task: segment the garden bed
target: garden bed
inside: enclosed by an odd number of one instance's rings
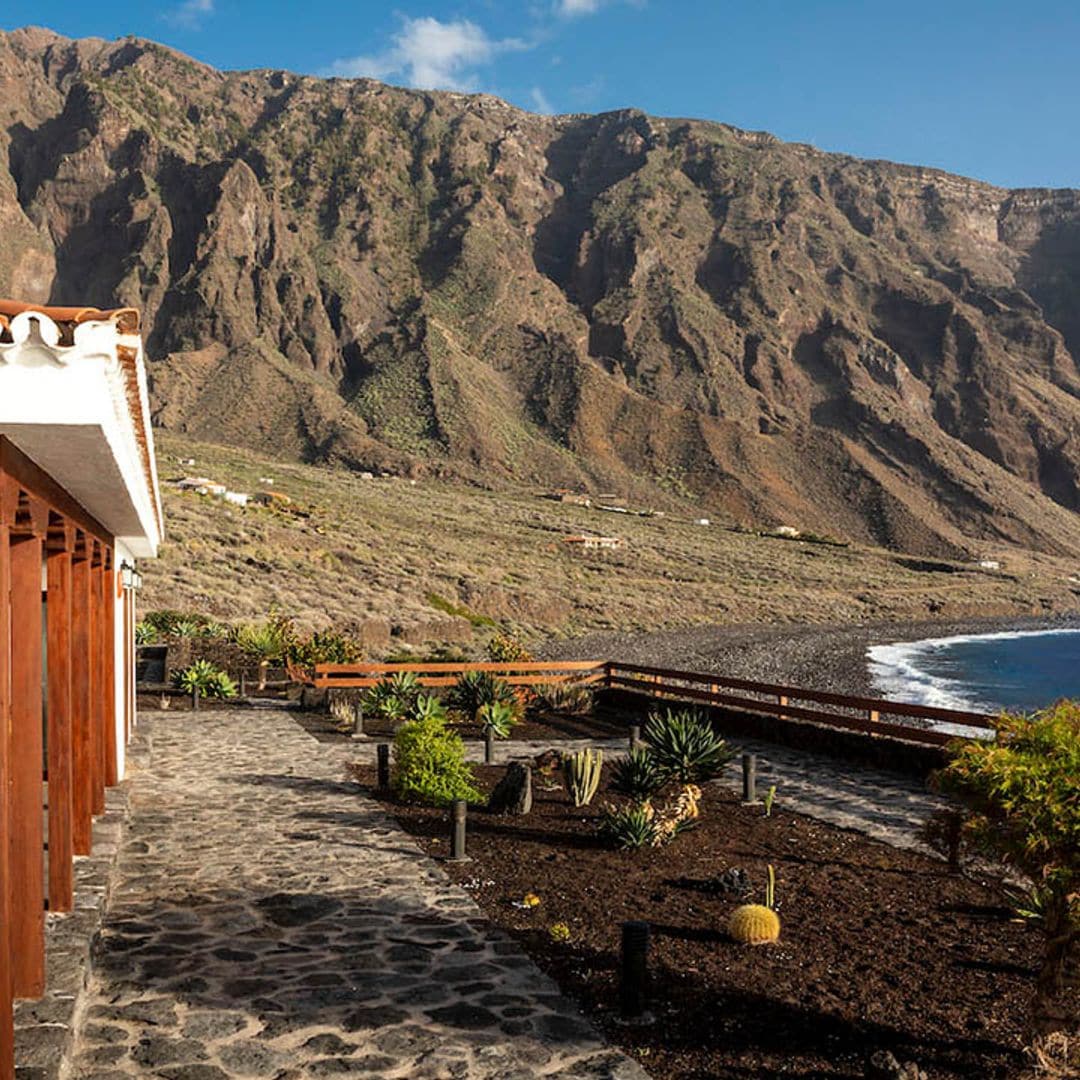
[[[915,1060],[930,1077],[1013,1077],[1024,1071],[1023,1027],[1041,946],[1038,930],[1013,920],[997,884],[951,875],[943,864],[786,811],[779,803],[767,819],[760,807],[743,807],[734,793],[710,783],[705,790],[702,821],[665,848],[626,852],[611,850],[595,838],[595,823],[607,799],[603,787],[590,807],[574,810],[563,790],[534,790],[534,809],[526,818],[469,813],[469,863],[444,863],[447,872],[469,890],[492,921],[512,933],[615,1043],[636,1057],[656,1080],[697,1080],[754,1076],[862,1077],[866,1057],[877,1049],[890,1049],[900,1061]],[[782,936],[778,945],[757,947],[736,946],[723,931],[738,899],[714,892],[709,880],[730,866],[746,869],[759,902],[769,863],[775,865]],[[645,919],[652,925],[653,1025],[632,1027],[618,1023],[616,978],[620,924],[627,919]],[[428,853],[438,856],[448,851],[446,811],[401,805],[373,791]],[[476,769],[478,785],[488,791],[504,771],[498,766]],[[358,765],[355,776],[369,790],[374,788],[374,769]],[[562,922],[569,930],[569,942],[555,942],[549,928]],[[542,901],[532,910],[513,906],[530,892]]]
[[[511,729],[509,741],[554,742],[570,739],[603,739],[628,737],[629,728],[625,723],[588,716],[575,716],[563,714],[536,714],[531,712]],[[297,718],[308,732],[320,742],[351,742],[351,734],[344,732],[332,717],[324,713],[311,712],[298,714]],[[364,725],[365,734],[375,741],[392,741],[395,725],[385,719],[365,716]],[[475,723],[453,723],[451,728],[467,740],[478,741],[483,738],[481,726]]]

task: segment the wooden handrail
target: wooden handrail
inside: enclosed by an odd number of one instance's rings
[[[935,720],[979,728],[991,728],[995,718],[988,714],[897,702],[886,699],[864,697],[726,677],[714,674],[697,673],[613,662],[608,663],[609,672],[619,671],[633,674],[652,675],[667,679],[706,684],[800,700],[892,715]]]
[[[605,681],[607,677],[606,664],[600,661],[537,661],[518,662],[443,662],[388,664],[369,663],[317,665],[312,683],[317,688],[366,688],[374,685],[387,676],[406,672],[416,675],[419,683],[427,687],[450,686],[458,682],[462,674],[479,671],[497,674],[512,686],[529,686],[569,682],[588,684]]]
[[[557,671],[586,671],[603,670],[606,665],[604,661],[519,661],[511,662],[480,661],[476,662],[446,662],[364,663],[342,664],[320,663],[315,666],[316,674],[328,674],[337,672],[394,674],[400,672],[438,672],[457,673],[475,671],[502,672]]]

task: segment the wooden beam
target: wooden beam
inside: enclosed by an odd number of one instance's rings
[[[10,819],[11,692],[10,679],[11,620],[10,615],[10,559],[8,527],[0,515],[0,1078],[7,1080],[14,1075],[13,989],[11,957],[14,945],[10,917],[10,889],[11,877],[9,869]]]
[[[81,533],[74,552],[72,571],[72,664],[71,675],[72,697],[73,793],[73,847],[76,855],[89,855],[91,850],[93,770],[92,765],[92,702],[91,553],[86,535]]]
[[[0,478],[7,476],[12,484],[19,486],[25,491],[35,494],[53,509],[84,531],[105,542],[113,542],[113,536],[99,521],[85,510],[70,494],[7,439],[0,436]]]
[[[91,743],[90,773],[92,778],[91,791],[91,807],[94,817],[105,812],[105,771],[106,767],[104,681],[104,646],[105,626],[103,597],[104,587],[104,554],[103,545],[96,541],[92,544],[93,554],[91,565],[90,594],[90,622],[91,634],[90,667],[91,709],[90,717]]]
[[[73,905],[73,868],[72,809],[73,787],[72,676],[72,544],[57,548],[51,545],[46,557],[47,569],[46,618],[47,658],[48,862],[48,907],[51,912],[69,912]]]
[[[12,747],[10,867],[11,889],[11,926],[16,946],[12,956],[14,994],[18,997],[39,998],[45,989],[44,847],[43,810],[44,805],[42,703],[42,537],[38,535],[12,537],[9,547],[11,568],[11,717]]]

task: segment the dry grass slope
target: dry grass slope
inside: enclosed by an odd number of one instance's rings
[[[832,546],[766,537],[692,524],[694,508],[653,518],[611,514],[541,499],[536,492],[510,487],[487,489],[431,479],[363,478],[346,470],[276,461],[240,450],[195,443],[164,432],[157,437],[169,538],[159,561],[146,564],[143,608],[191,608],[230,620],[261,615],[274,605],[312,627],[330,624],[360,628],[374,653],[402,641],[485,639],[490,619],[528,637],[574,635],[603,630],[646,630],[699,624],[778,621],[820,622],[1074,612],[1078,593],[1070,581],[1071,563],[1014,550],[1005,555],[1002,573],[988,573],[966,564],[918,560],[879,548]],[[250,493],[262,490],[264,476],[307,517],[259,507],[241,508],[176,489],[169,481],[192,471]],[[571,552],[562,538],[582,531],[620,535],[627,545],[615,552]],[[195,457],[195,467],[180,466],[179,458]]]

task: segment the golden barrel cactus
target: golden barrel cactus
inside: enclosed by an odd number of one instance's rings
[[[735,908],[730,918],[728,928],[730,936],[738,943],[756,945],[773,943],[779,939],[780,931],[780,921],[776,912],[771,908],[764,905],[748,904]]]

